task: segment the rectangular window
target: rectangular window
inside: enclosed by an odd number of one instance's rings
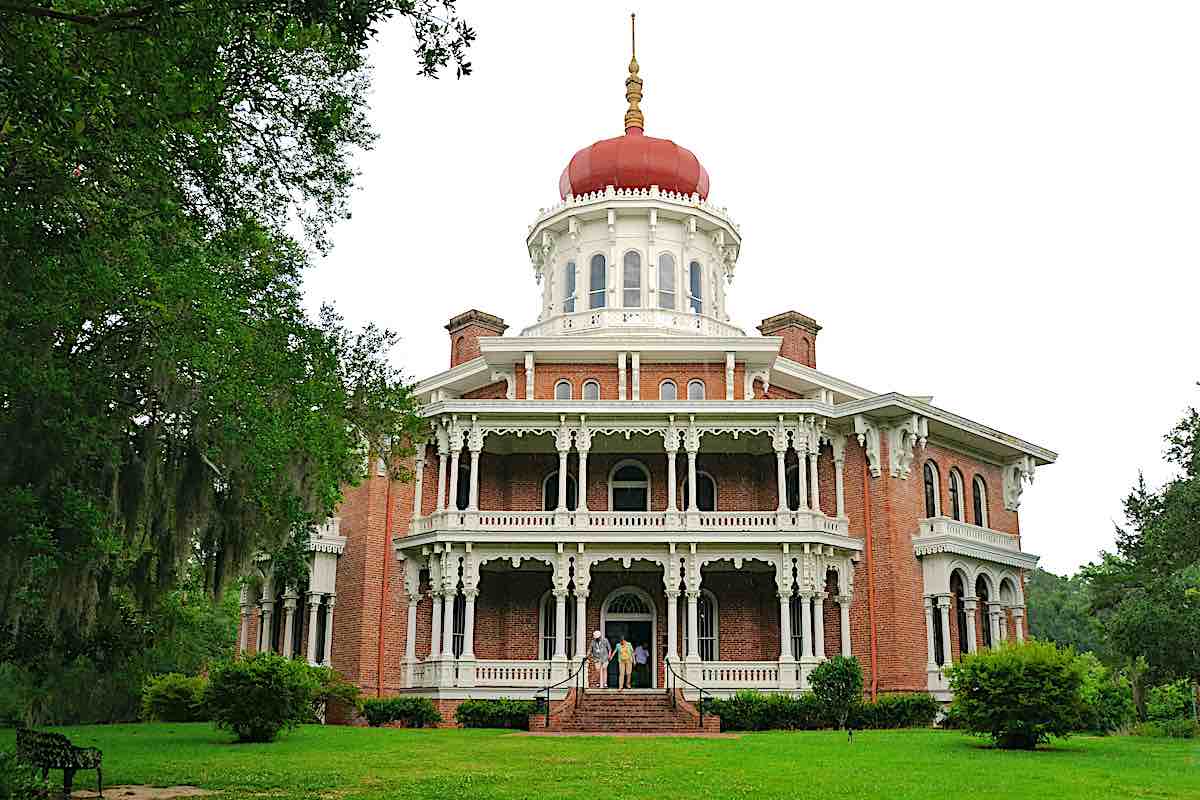
[[[694,261],[689,264],[689,303],[691,310],[695,313],[699,314],[703,313],[702,285],[702,268],[699,262]]]
[[[661,309],[675,309],[675,288],[676,284],[675,265],[673,257],[669,253],[664,253],[659,256],[658,267],[658,304]]]
[[[603,255],[598,254],[593,256],[590,263],[589,302],[589,308],[593,309],[606,307],[606,261]]]
[[[641,258],[639,253],[631,251],[626,253],[623,260],[623,306],[627,308],[641,308]]]
[[[576,279],[576,267],[575,262],[571,261],[565,265],[564,272],[564,292],[563,313],[573,313],[575,309]]]

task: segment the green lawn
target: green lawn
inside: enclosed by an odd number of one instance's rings
[[[307,726],[266,745],[237,745],[207,724],[150,724],[63,728],[74,742],[103,748],[107,783],[192,784],[224,792],[224,798],[252,797],[353,799],[358,798],[634,798],[648,800],[750,797],[863,798],[952,798],[968,794],[990,798],[1087,798],[1200,798],[1200,744],[1188,741],[1119,737],[1074,737],[1033,753],[995,751],[956,731],[869,731],[857,733],[853,745],[836,732],[758,733],[731,739],[528,737],[497,731],[371,729]],[[13,731],[0,729],[0,748],[12,747]],[[78,775],[77,788],[89,787],[93,773]]]

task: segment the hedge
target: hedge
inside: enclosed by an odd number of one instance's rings
[[[142,719],[169,722],[184,722],[205,721],[210,719],[203,701],[207,682],[205,678],[188,676],[176,673],[169,673],[148,679],[143,687],[142,702]]]
[[[537,703],[531,700],[515,700],[507,698],[498,699],[472,699],[464,700],[455,711],[455,718],[459,725],[468,728],[506,728],[528,730],[528,718],[537,709]]]
[[[722,731],[784,730],[818,730],[838,727],[838,722],[811,692],[795,696],[787,694],[765,694],[751,690],[739,692],[731,698],[706,700],[705,712],[720,715]],[[881,695],[876,702],[859,703],[850,711],[846,726],[857,729],[877,729],[932,726],[940,706],[932,696],[922,693]]]
[[[361,702],[361,712],[371,727],[377,727],[397,721],[408,727],[423,727],[429,725],[436,725],[444,720],[431,699],[425,697],[403,696],[385,698],[372,698]]]

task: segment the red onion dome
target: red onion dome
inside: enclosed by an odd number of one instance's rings
[[[656,184],[661,190],[708,198],[710,176],[693,153],[669,140],[644,136],[644,118],[640,106],[643,84],[636,59],[636,43],[632,29],[633,18],[631,14],[631,43],[633,52],[626,81],[626,98],[629,103],[624,119],[625,135],[600,141],[578,151],[561,174],[559,184],[560,196],[564,199],[569,195],[580,195],[604,190],[608,185],[624,189],[648,189]]]
[[[661,190],[708,198],[710,183],[709,174],[691,151],[670,140],[645,136],[640,128],[629,127],[625,135],[599,141],[578,151],[561,174],[559,185],[560,196],[579,195],[603,190],[607,187],[646,189],[656,184]]]

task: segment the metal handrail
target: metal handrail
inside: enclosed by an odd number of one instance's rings
[[[666,668],[666,678],[667,688],[672,708],[676,708],[675,697],[675,687],[671,685],[673,677],[676,682],[680,681],[699,691],[699,701],[697,705],[699,712],[699,727],[703,728],[704,716],[704,705],[705,695],[713,697],[712,693],[685,678],[675,671],[671,657],[663,660]]]
[[[587,657],[586,656],[581,659],[579,667],[565,678],[554,684],[547,686],[537,691],[536,697],[540,701],[544,692],[545,696],[545,716],[544,727],[548,727],[550,718],[550,691],[563,685],[571,681],[575,681],[576,694],[575,703],[577,708],[582,690],[577,679],[581,674],[586,676]],[[586,683],[586,677],[582,680]]]

